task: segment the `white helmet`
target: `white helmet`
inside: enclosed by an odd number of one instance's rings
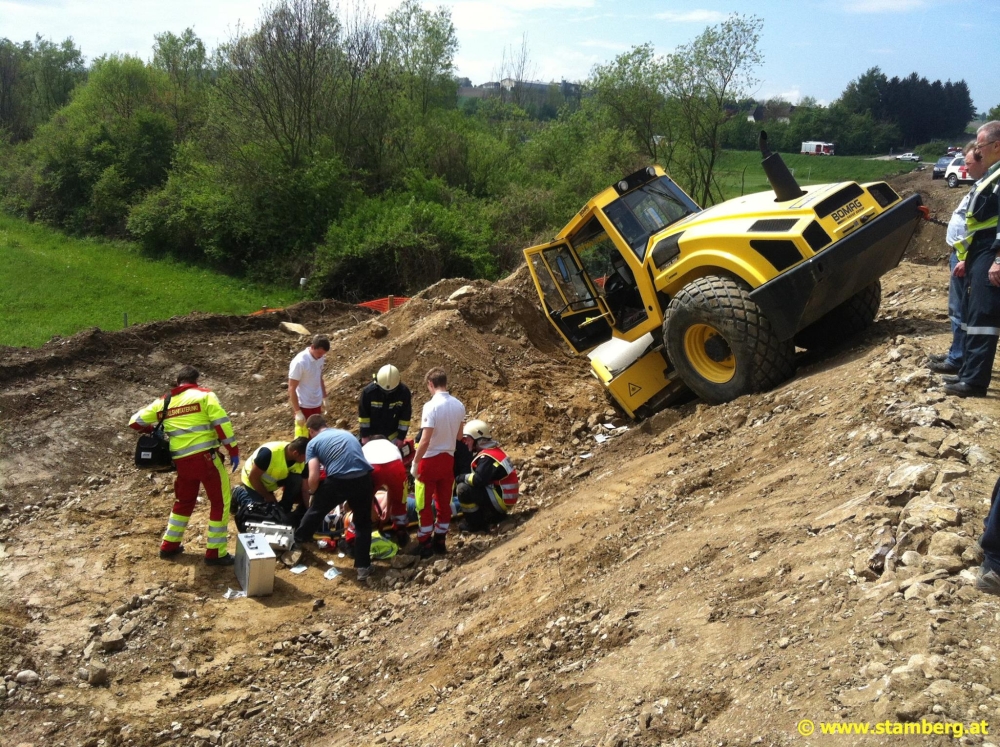
[[[463,430],[463,434],[476,440],[483,439],[492,439],[490,426],[484,421],[476,419],[471,421],[466,424]]]
[[[386,364],[380,368],[375,377],[375,381],[383,390],[388,391],[394,390],[400,384],[400,374],[397,368],[391,364]]]

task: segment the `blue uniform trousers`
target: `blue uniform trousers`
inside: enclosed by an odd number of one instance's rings
[[[952,250],[949,260],[949,266],[952,273],[950,278],[948,306],[948,312],[952,330],[953,338],[951,347],[947,355],[946,362],[956,368],[961,368],[966,334],[963,328],[963,308],[965,304],[968,288],[968,274],[960,278],[954,276],[954,269],[958,261],[956,252]]]
[[[971,387],[986,389],[990,383],[1000,328],[1000,288],[989,284],[988,273],[995,256],[991,250],[992,242],[992,237],[987,240],[976,241],[970,249],[966,264],[969,288],[963,316],[966,337],[959,379]]]

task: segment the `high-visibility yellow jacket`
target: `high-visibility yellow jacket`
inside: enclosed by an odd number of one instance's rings
[[[174,459],[179,459],[223,446],[231,456],[238,456],[239,450],[230,419],[213,391],[193,384],[185,384],[170,390],[171,399],[164,420],[164,431],[169,440],[171,454]],[[133,415],[130,421],[130,427],[141,432],[149,432],[154,428],[163,409],[165,395]]]
[[[990,231],[988,237],[995,246],[996,229],[998,225],[998,212],[997,199],[994,195],[990,201],[991,194],[1000,190],[1000,163],[993,165],[984,177],[975,184],[969,200],[966,215],[966,236],[955,244],[955,248],[958,259],[963,261],[967,259],[969,249],[978,238],[977,232]],[[987,195],[985,199],[981,199],[983,195]]]
[[[244,464],[241,472],[243,485],[253,488],[250,478],[250,474],[253,466],[256,462],[261,449],[268,449],[271,455],[269,465],[265,468],[261,468],[260,481],[268,491],[274,492],[282,481],[286,479],[289,474],[302,474],[306,466],[304,462],[300,463],[295,461],[288,463],[285,457],[285,452],[288,442],[283,441],[267,442],[258,448]]]

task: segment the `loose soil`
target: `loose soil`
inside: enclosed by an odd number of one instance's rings
[[[0,733],[9,745],[589,745],[596,746],[897,743],[896,737],[801,737],[798,721],[1000,721],[996,634],[1000,601],[974,589],[975,547],[998,467],[1000,399],[950,399],[924,367],[926,355],[949,346],[944,227],[924,224],[900,267],[884,278],[883,308],[873,328],[839,349],[799,355],[798,376],[775,390],[711,408],[695,401],[634,424],[610,409],[585,360],[571,355],[543,318],[525,268],[497,285],[476,281],[460,299],[448,300],[465,281],[444,281],[382,317],[338,303],[311,303],[255,317],[192,316],[111,333],[89,331],[35,350],[5,349],[0,369]],[[301,576],[279,567],[272,597],[225,599],[235,574],[201,563],[208,507],[200,503],[187,533],[187,552],[177,561],[160,561],[156,552],[172,499],[170,477],[134,469],[129,415],[162,392],[179,364],[194,364],[231,414],[244,455],[263,442],[292,434],[285,389],[288,361],[306,342],[277,328],[286,319],[333,337],[326,368],[332,420],[353,428],[357,394],[380,364],[394,362],[414,391],[417,412],[426,397],[421,375],[433,365],[444,365],[471,417],[488,419],[520,470],[523,496],[512,518],[489,536],[452,535],[447,560],[380,562],[368,587],[355,584],[349,560],[314,549]],[[934,216],[946,221],[961,195],[922,171],[895,181],[901,192],[921,191]],[[898,540],[881,576],[868,570],[867,559],[889,536]],[[330,561],[345,573],[332,581],[322,576]],[[36,683],[15,683],[25,669],[39,674]],[[955,744],[950,737],[927,736],[921,744]]]

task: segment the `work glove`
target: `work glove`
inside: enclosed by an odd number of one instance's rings
[[[301,411],[296,411],[295,416],[295,422],[299,424],[303,424],[307,421],[304,415]]]
[[[230,458],[231,468],[231,473],[235,473],[238,470],[240,462],[240,457],[237,455],[231,455]]]
[[[415,480],[419,479],[418,474],[418,463],[415,461],[411,463],[410,469],[410,473]]]

